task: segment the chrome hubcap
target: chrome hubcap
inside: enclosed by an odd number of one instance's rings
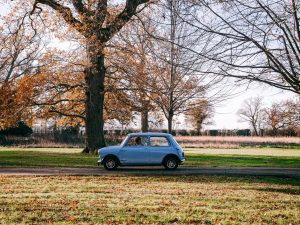
[[[108,162],[107,160],[106,166],[109,168],[114,168],[115,166],[115,162],[113,160],[109,160]]]
[[[173,168],[177,165],[176,164],[173,160],[169,160],[167,163],[167,167],[169,168]]]

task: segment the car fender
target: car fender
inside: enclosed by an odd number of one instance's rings
[[[116,158],[119,164],[120,164],[120,162],[119,157],[113,154],[109,154],[105,155],[102,161],[102,162],[107,158],[111,157]]]
[[[177,159],[179,163],[180,161],[179,157],[175,154],[171,154],[173,153],[169,154],[168,154],[163,158],[162,163],[163,164],[165,160],[169,157],[173,157]]]

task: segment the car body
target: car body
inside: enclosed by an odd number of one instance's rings
[[[99,160],[98,165],[102,164],[107,169],[115,169],[119,166],[135,166],[160,165],[164,165],[168,169],[176,169],[178,165],[183,163],[185,159],[183,150],[170,134],[160,133],[132,133],[127,135],[123,142],[118,146],[105,147],[98,150]]]

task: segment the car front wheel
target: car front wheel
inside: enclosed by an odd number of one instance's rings
[[[105,159],[103,163],[103,164],[105,168],[105,169],[109,170],[113,170],[117,169],[118,165],[118,161],[117,159],[112,157],[109,157]]]
[[[174,157],[170,157],[166,159],[163,164],[164,166],[167,170],[175,170],[178,166],[178,160]]]

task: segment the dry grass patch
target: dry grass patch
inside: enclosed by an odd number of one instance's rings
[[[296,149],[291,149],[271,148],[240,148],[236,149],[224,148],[226,149],[220,148],[184,148],[184,151],[189,154],[198,154],[219,155],[238,155],[259,156],[277,156],[296,157],[300,157],[300,150]]]
[[[0,177],[0,224],[17,224],[21,223],[38,224],[141,224],[264,224],[300,224],[300,183],[294,180],[251,178],[225,177],[219,176],[183,176],[179,177],[119,176],[108,176],[106,177]]]
[[[262,137],[240,136],[177,136],[176,139],[178,143],[185,147],[213,148],[238,148],[247,146],[256,147],[268,147],[291,148],[295,148],[300,149],[300,137]]]

